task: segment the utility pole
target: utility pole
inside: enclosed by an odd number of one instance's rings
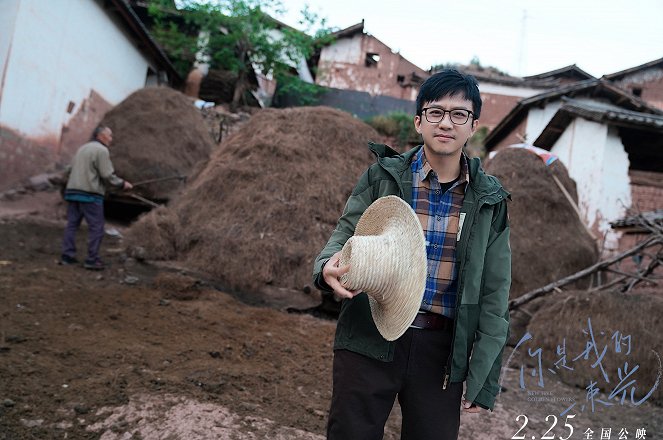
[[[524,69],[526,62],[526,41],[527,37],[526,34],[527,14],[527,10],[524,8],[521,23],[521,32],[519,44],[518,59],[518,75],[522,77],[524,74]]]

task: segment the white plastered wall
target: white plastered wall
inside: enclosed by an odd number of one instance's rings
[[[547,104],[544,108],[531,108],[528,113],[526,131],[526,140],[530,143],[534,142],[537,138],[539,136],[562,105],[562,101],[556,101]]]
[[[347,78],[353,78],[356,76],[354,67],[363,61],[362,44],[362,34],[357,34],[350,39],[346,38],[340,39],[332,44],[322,48],[318,65],[319,70],[316,79],[317,83],[324,86],[342,89],[347,89],[352,87],[351,81]],[[336,75],[331,71],[338,64],[343,65],[344,75]]]
[[[363,60],[361,48],[362,36],[361,34],[356,34],[351,39],[343,38],[336,41],[333,44],[323,47],[321,51],[320,58],[320,62],[339,63],[343,63],[356,64]]]
[[[120,27],[102,7],[102,3],[94,0],[1,0],[0,5],[0,21],[11,20],[10,16],[14,17],[13,34],[8,36],[11,42],[11,52],[3,63],[7,63],[0,104],[0,123],[32,138],[42,138],[57,143],[63,127],[93,89],[111,104],[117,104],[134,91],[145,86],[147,70],[150,64]],[[70,115],[66,110],[70,101],[75,105]],[[5,46],[3,34],[3,43],[0,47],[0,54]]]
[[[568,169],[570,177],[576,181],[579,201],[579,208],[587,225],[605,236],[605,249],[616,249],[618,236],[610,227],[609,222],[624,216],[626,207],[631,205],[630,184],[628,174],[629,162],[627,154],[615,128],[580,118],[576,118],[568,126],[551,150]]]

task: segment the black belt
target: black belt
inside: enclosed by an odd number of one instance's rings
[[[423,313],[418,313],[415,318],[411,326],[412,327],[422,329],[451,331],[453,328],[454,320],[442,315],[434,313],[428,312]]]

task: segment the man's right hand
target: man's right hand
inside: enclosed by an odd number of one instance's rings
[[[351,266],[347,265],[339,268],[341,252],[339,251],[332,256],[324,266],[322,273],[324,280],[338,297],[351,299],[358,294],[361,290],[351,291],[342,286],[340,282],[340,277],[349,271],[350,267]]]
[[[133,188],[133,185],[129,182],[125,180],[123,184],[123,190],[129,190]]]

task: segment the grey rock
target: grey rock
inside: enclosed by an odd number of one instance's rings
[[[124,284],[133,285],[137,284],[139,280],[139,278],[134,276],[128,275],[124,278],[123,282]]]
[[[50,190],[53,186],[50,180],[50,176],[47,174],[40,174],[29,178],[29,186],[32,190],[37,191],[45,191]]]

